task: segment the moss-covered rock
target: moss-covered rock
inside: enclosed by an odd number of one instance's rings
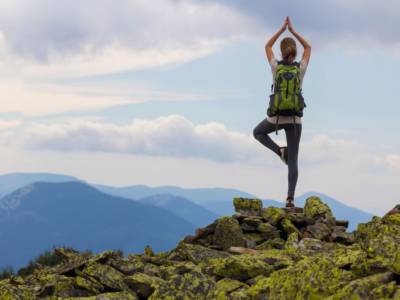
[[[258,250],[277,249],[283,249],[285,245],[286,241],[279,237],[276,238],[270,239],[269,239],[261,243],[254,248]]]
[[[390,266],[390,268],[395,274],[400,275],[400,248],[395,254]]]
[[[294,233],[295,233],[299,236],[301,236],[301,233],[293,224],[289,218],[283,218],[281,221],[281,225],[287,237],[291,234]]]
[[[239,222],[234,218],[226,216],[219,218],[214,233],[214,244],[221,247],[224,251],[225,250],[232,246],[245,246],[245,241],[243,233],[240,227]]]
[[[106,287],[113,290],[118,291],[122,291],[127,289],[127,287],[123,280],[125,275],[112,267],[111,266],[98,263],[89,264],[83,269],[82,274],[88,278],[92,278]]]
[[[141,297],[148,298],[154,291],[157,288],[161,285],[165,283],[165,281],[155,276],[151,276],[144,273],[139,273],[139,272],[132,275],[128,276],[124,279],[124,283],[128,286],[134,291]]]
[[[150,300],[167,299],[173,300],[174,299],[184,299],[205,300],[209,299],[215,290],[215,282],[212,277],[205,274],[198,270],[192,270],[192,271],[185,273],[181,275],[172,275],[165,284],[158,286],[148,299]]]
[[[356,277],[352,272],[335,267],[333,261],[328,257],[321,255],[322,256],[307,257],[284,269],[273,272],[269,277],[262,280],[248,290],[248,294],[254,299],[261,299],[256,297],[264,296],[268,299],[323,299],[335,293],[349,281]]]
[[[203,263],[207,263],[208,260],[212,258],[222,258],[231,256],[230,252],[220,251],[208,248],[200,245],[183,243],[179,243],[176,248],[172,249],[168,257],[170,260],[183,261],[190,261],[196,264]]]
[[[319,197],[313,196],[309,196],[306,200],[304,208],[304,215],[309,218],[315,219],[326,215],[330,217],[334,217],[331,210],[327,204],[323,203]]]
[[[217,275],[221,277],[226,277],[243,281],[261,274],[268,275],[273,271],[273,267],[262,260],[250,254],[241,254],[243,255],[234,256],[222,259],[216,259],[210,260],[208,265],[207,270],[210,274]]]
[[[233,200],[233,204],[236,212],[243,215],[252,215],[256,216],[260,215],[260,214],[262,207],[262,202],[260,199],[256,199],[240,197],[234,197]]]
[[[329,300],[352,299],[366,300],[371,299],[371,300],[380,299],[390,299],[394,293],[396,288],[396,283],[394,280],[393,274],[390,272],[383,272],[385,273],[376,274],[353,280],[335,293],[335,294],[328,298]]]
[[[251,240],[255,242],[256,243],[260,242],[264,240],[264,237],[259,233],[255,233],[251,232],[253,233],[244,233],[243,237],[248,240]]]
[[[264,219],[264,220],[273,225],[276,225],[285,217],[286,213],[283,209],[275,207],[269,206],[271,207],[264,208],[262,209],[261,214],[261,215]]]
[[[306,229],[311,235],[312,237],[320,240],[324,240],[324,241],[328,240],[332,232],[331,228],[326,224],[321,222],[316,222],[315,224],[307,226]]]
[[[382,218],[382,221],[387,224],[391,224],[400,226],[400,213],[397,213],[393,214],[387,215]]]
[[[134,293],[128,292],[108,292],[110,293],[105,293],[94,296],[86,297],[82,297],[64,298],[62,299],[69,300],[139,300],[139,296],[138,298]],[[49,300],[54,300],[52,299],[46,299]]]
[[[34,287],[25,286],[21,285],[21,286],[17,285],[17,286],[10,284],[9,284],[7,280],[2,280],[4,281],[0,281],[0,299],[9,300],[31,300],[36,299],[34,288]]]

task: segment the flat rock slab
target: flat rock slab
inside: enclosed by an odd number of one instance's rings
[[[283,207],[282,209],[286,211],[288,213],[303,213],[303,208],[301,207]]]
[[[254,249],[247,248],[241,247],[232,246],[228,248],[227,251],[232,253],[247,254],[256,254],[260,251],[258,251]]]

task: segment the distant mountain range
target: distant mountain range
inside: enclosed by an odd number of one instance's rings
[[[57,174],[45,173],[11,173],[9,174],[0,175],[0,198],[26,185],[36,182],[59,182],[76,181],[80,180],[75,177]]]
[[[157,194],[155,195],[149,196],[142,198],[138,200],[139,202],[154,206],[159,207],[166,209],[191,223],[197,227],[203,227],[207,225],[212,222],[220,216],[207,209],[201,206],[196,204],[189,200],[183,197],[166,194]],[[231,203],[232,206],[232,200]]]
[[[62,245],[69,246],[82,250],[90,249],[95,252],[111,249],[120,249],[126,252],[141,253],[148,243],[156,251],[165,251],[176,245],[179,240],[188,234],[193,234],[195,226],[182,218],[161,207],[152,206],[128,199],[109,195],[101,192],[90,186],[81,182],[76,182],[52,183],[38,182],[19,189],[0,200],[0,266],[10,265],[17,267],[24,265],[35,256],[55,245]]]
[[[202,227],[210,223],[220,216],[234,214],[232,198],[237,196],[255,198],[256,196],[239,190],[222,188],[183,188],[172,186],[149,187],[142,185],[135,185],[127,187],[114,187],[85,183],[75,177],[48,173],[14,173],[0,176],[0,197],[4,196],[0,201],[0,267],[6,265],[21,266],[43,250],[60,243],[83,250],[90,249],[94,251],[117,248],[130,252],[142,252],[146,244],[150,244],[155,250],[168,249],[187,234],[193,234],[196,227]],[[303,206],[305,199],[311,195],[316,195],[329,205],[337,218],[350,220],[349,231],[355,230],[357,224],[369,221],[373,215],[347,205],[319,192],[309,192],[295,198],[296,205]],[[269,199],[263,199],[264,207],[271,206],[284,207],[284,202]]]
[[[222,188],[184,188],[173,186],[150,187],[143,185],[135,185],[127,187],[113,187],[101,185],[93,185],[106,193],[121,196],[132,199],[136,199],[140,197],[162,193],[170,194],[188,199],[219,216],[224,215],[232,215],[234,212],[232,201],[233,197],[240,197],[259,198],[256,196],[239,190]],[[338,219],[344,219],[349,220],[349,226],[348,230],[352,231],[356,229],[357,224],[369,221],[373,215],[354,207],[349,206],[344,203],[322,193],[310,191],[295,198],[295,202],[297,206],[304,206],[305,200],[308,196],[315,195],[319,196],[322,200],[328,204]],[[264,207],[272,206],[281,207],[285,206],[283,202],[270,199],[262,199]]]
[[[112,195],[136,200],[150,196],[162,194],[168,194],[172,197],[174,196],[184,198],[198,205],[211,212],[219,216],[224,215],[230,215],[233,213],[232,198],[238,196],[243,197],[256,198],[255,195],[235,189],[221,188],[183,188],[175,186],[167,186],[151,187],[143,185],[134,185],[126,187],[115,187],[103,185],[93,184],[91,185],[105,193]],[[334,214],[339,218],[349,220],[349,230],[354,230],[358,224],[369,221],[373,214],[361,210],[357,208],[346,205],[344,201],[339,201],[323,193],[310,191],[295,198],[296,205],[303,206],[306,198],[311,195],[318,195],[330,206]],[[57,174],[43,173],[13,173],[0,176],[0,197],[21,187],[28,184],[39,181],[54,182],[64,182],[74,180],[80,180],[75,177]],[[271,199],[263,199],[263,203],[265,207],[270,205],[282,207],[285,203]],[[172,211],[168,204],[165,209]],[[199,222],[206,224],[207,217],[205,220]],[[190,211],[191,215],[197,211]],[[187,218],[192,218],[190,214]]]

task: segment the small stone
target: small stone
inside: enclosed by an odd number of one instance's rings
[[[348,228],[349,222],[348,220],[336,220],[336,226],[342,226],[346,228]]]
[[[152,249],[149,245],[146,245],[145,250],[144,248],[144,253],[149,256],[154,256],[154,253]]]
[[[245,239],[247,249],[248,248],[255,249],[256,245],[256,241],[254,240],[249,239]]]
[[[259,252],[254,249],[241,247],[232,246],[227,249],[228,252],[244,254],[256,254]]]

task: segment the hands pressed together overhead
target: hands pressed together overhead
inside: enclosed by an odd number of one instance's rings
[[[286,30],[287,28],[292,34],[294,31],[294,29],[290,19],[288,15],[285,19],[284,23],[281,28],[281,30],[282,32]]]
[[[265,46],[265,48],[268,60],[269,61],[273,58],[274,58],[272,47],[281,34],[287,29],[294,35],[294,37],[298,39],[301,44],[304,48],[304,51],[302,59],[308,62],[310,57],[311,51],[311,47],[309,43],[298,33],[294,30],[292,23],[288,15],[285,19],[284,23],[277,33],[275,33],[268,41]]]

